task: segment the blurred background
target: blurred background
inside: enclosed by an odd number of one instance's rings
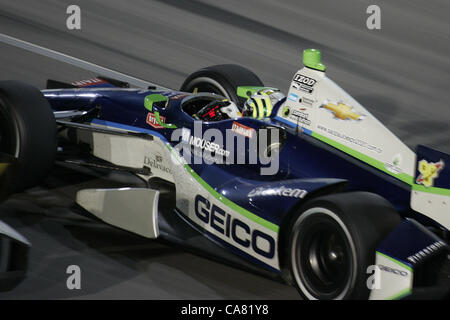
[[[425,144],[450,153],[450,23],[448,17],[450,5],[449,0],[345,0],[341,1],[329,0],[302,1],[298,0],[236,0],[218,1],[196,0],[18,0],[14,1],[0,0],[0,32],[24,40],[140,78],[177,90],[188,74],[204,66],[226,63],[236,63],[250,68],[269,86],[275,86],[286,92],[293,75],[301,66],[301,51],[309,47],[320,49],[330,77],[353,96],[413,149],[416,144]],[[73,297],[65,288],[65,274],[56,276],[57,270],[45,265],[61,263],[61,255],[45,253],[53,247],[57,253],[67,252],[89,264],[89,270],[107,269],[113,272],[112,276],[99,272],[96,286],[88,293],[76,293],[84,297],[187,298],[297,298],[295,290],[251,274],[210,262],[175,249],[164,259],[160,256],[165,244],[150,244],[152,254],[149,259],[148,244],[120,232],[77,217],[79,223],[113,233],[130,246],[144,246],[144,252],[134,255],[122,248],[124,263],[113,260],[118,269],[110,268],[111,253],[99,256],[100,247],[83,249],[86,243],[78,239],[67,243],[66,224],[73,223],[61,220],[64,215],[72,216],[65,208],[65,199],[57,187],[51,191],[37,190],[14,197],[0,207],[7,212],[5,221],[16,227],[30,237],[36,237],[38,254],[32,255],[35,268],[30,279],[8,297],[30,298],[37,294],[33,288],[40,286],[44,288],[41,298]],[[85,79],[95,75],[80,69],[0,43],[0,79],[19,79],[44,89],[47,78],[64,81]],[[14,211],[42,212],[42,205],[35,206],[36,197],[54,197],[53,207],[46,207],[39,223],[47,232],[46,238],[30,227],[27,219],[16,220]],[[81,30],[68,30],[66,26],[66,9],[71,3],[81,7]],[[368,6],[374,4],[381,8],[381,30],[369,30],[366,25]],[[203,266],[199,272],[197,258]]]

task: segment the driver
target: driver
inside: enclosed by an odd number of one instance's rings
[[[251,117],[259,119],[270,116],[273,108],[278,102],[285,98],[285,95],[277,89],[271,88],[266,88],[258,91],[254,94],[246,101],[242,110],[242,115],[236,104],[226,99],[213,101],[208,104],[195,114],[194,117],[203,121],[219,121],[233,118],[237,118],[242,116],[247,117]]]
[[[266,88],[258,91],[249,98],[245,103],[241,114],[245,117],[251,117],[259,119],[264,118],[270,116],[273,108],[278,102],[285,98],[285,95],[277,89],[273,88]]]

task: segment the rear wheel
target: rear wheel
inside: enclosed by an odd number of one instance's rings
[[[183,83],[180,90],[186,92],[206,92],[221,95],[241,106],[245,103],[246,99],[238,96],[237,93],[237,88],[241,86],[246,86],[263,87],[264,85],[257,75],[248,69],[238,65],[228,64],[223,65],[217,65],[204,68],[192,73]]]
[[[289,244],[289,264],[291,275],[295,285],[302,296],[307,299],[367,299],[370,292],[367,286],[367,268],[375,263],[375,253],[378,245],[401,221],[400,217],[392,206],[384,199],[374,194],[363,192],[348,193],[328,195],[311,200],[300,212],[292,225]]]
[[[53,164],[56,152],[56,122],[50,106],[48,102],[39,90],[29,85],[16,81],[0,81],[0,196],[34,186],[38,183],[47,175]]]

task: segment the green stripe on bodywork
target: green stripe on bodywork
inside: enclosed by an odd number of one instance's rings
[[[149,110],[151,112],[153,112],[153,104],[159,102],[167,102],[169,99],[166,97],[160,94],[150,94],[152,95],[147,95],[144,99],[144,104],[145,108]]]
[[[169,100],[168,98],[160,94],[150,94],[152,95],[147,95],[144,99],[144,107],[155,115],[155,118],[158,124],[165,128],[173,129],[177,128],[177,126],[173,124],[167,124],[161,121],[160,117],[159,112],[153,109],[153,104],[159,102],[166,102],[166,104]]]
[[[278,233],[279,229],[279,226],[264,219],[260,217],[241,207],[225,197],[219,193],[213,188],[205,181],[187,164],[182,164],[178,154],[173,149],[170,145],[166,145],[170,151],[174,154],[176,159],[183,165],[186,170],[192,177],[214,197],[225,205],[242,215],[256,223],[268,229]]]
[[[333,140],[317,133],[313,131],[311,135],[317,139],[322,141],[360,160],[398,179],[412,186],[414,180],[412,176],[404,173],[396,174],[387,170],[382,162],[364,154],[349,147]]]
[[[449,196],[450,198],[450,189],[441,188],[433,187],[426,187],[422,185],[414,184],[412,186],[412,190],[415,191],[423,192],[440,195],[447,196]]]
[[[413,272],[412,268],[404,263],[397,260],[389,256],[378,251],[376,251],[376,254],[378,254],[386,258],[400,266],[406,269],[411,272]]]
[[[404,297],[411,294],[411,289],[407,288],[409,289],[405,289],[394,295],[386,299],[387,300],[396,300]]]

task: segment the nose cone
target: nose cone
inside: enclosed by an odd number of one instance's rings
[[[306,67],[317,70],[321,71],[325,71],[326,69],[325,65],[321,63],[321,53],[319,50],[315,49],[305,49],[303,52],[303,63]]]

